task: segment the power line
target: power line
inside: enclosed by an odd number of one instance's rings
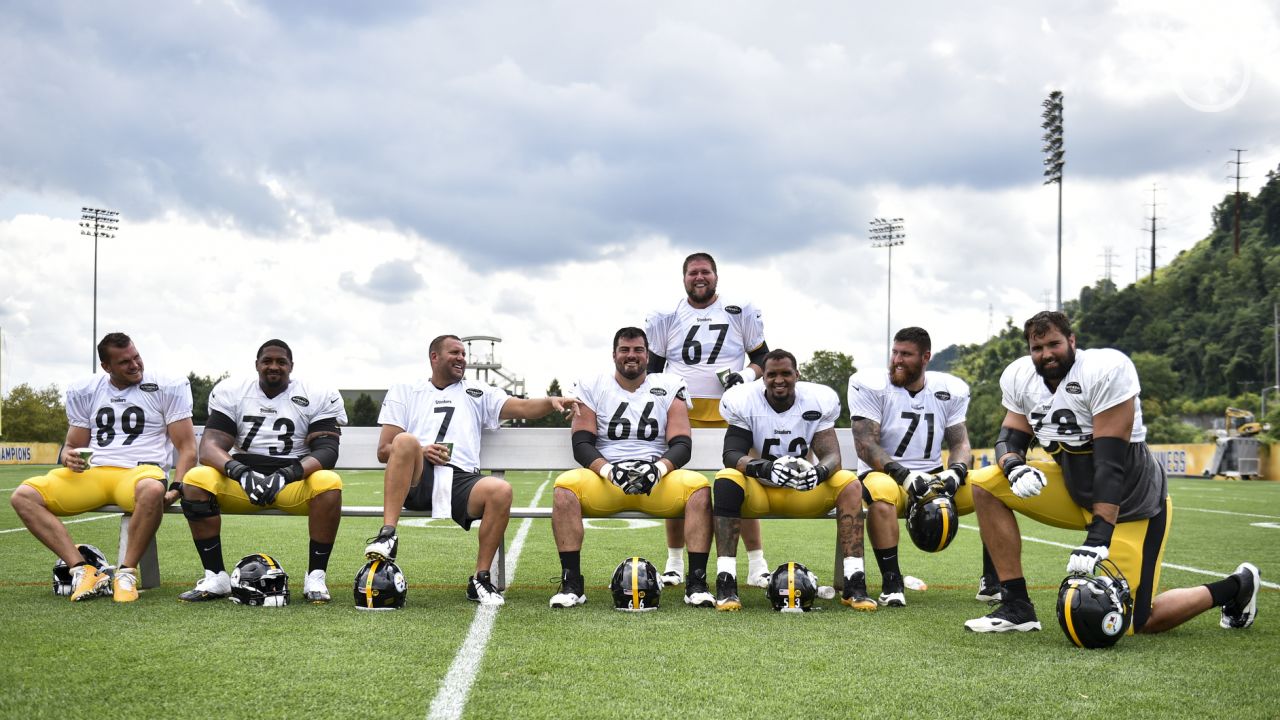
[[[1153,183],[1152,188],[1152,201],[1149,205],[1151,208],[1151,216],[1146,218],[1149,222],[1149,227],[1144,227],[1143,232],[1149,232],[1151,237],[1150,244],[1150,260],[1149,269],[1151,282],[1154,283],[1154,273],[1157,266],[1157,231],[1166,228],[1158,227],[1158,210],[1159,204],[1156,200],[1156,194],[1158,189],[1157,185]],[[1135,263],[1135,284],[1138,280],[1136,270],[1136,260]]]
[[[1242,196],[1240,188],[1240,181],[1248,177],[1240,175],[1241,166],[1248,163],[1240,160],[1242,153],[1248,151],[1245,149],[1231,149],[1231,151],[1236,153],[1236,160],[1227,162],[1236,166],[1236,171],[1234,177],[1236,183],[1234,217],[1234,254],[1238,257],[1240,248],[1240,223],[1241,201]],[[1229,180],[1233,176],[1228,176]]]

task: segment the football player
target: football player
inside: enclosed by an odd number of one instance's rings
[[[615,333],[613,348],[614,372],[601,374],[578,384],[573,394],[580,402],[579,413],[573,423],[573,456],[583,467],[563,473],[556,480],[554,493],[553,530],[562,566],[560,591],[549,600],[552,608],[572,607],[587,602],[580,567],[580,554],[583,538],[582,516],[607,517],[623,510],[638,510],[663,518],[684,514],[685,533],[689,541],[689,565],[684,602],[697,607],[713,607],[715,598],[709,593],[706,572],[710,543],[710,482],[700,473],[680,469],[689,461],[692,449],[685,382],[675,374],[649,374],[646,369],[648,349],[646,334],[637,327],[624,327]]]
[[[713,490],[713,511],[717,553],[716,608],[728,611],[740,610],[736,573],[736,555],[741,518],[777,514],[798,517],[822,517],[836,508],[837,544],[843,564],[844,586],[842,602],[859,611],[875,610],[876,602],[867,596],[863,563],[862,485],[854,473],[841,469],[841,454],[834,427],[841,411],[837,393],[821,384],[799,381],[797,360],[791,353],[777,348],[765,355],[763,381],[747,383],[726,392],[719,407],[728,424],[723,446],[724,469],[716,475]]]
[[[689,255],[683,262],[683,281],[686,294],[672,310],[651,313],[646,317],[645,330],[650,342],[648,373],[672,372],[683,378],[692,399],[691,427],[728,427],[720,413],[719,402],[726,388],[758,379],[768,349],[764,336],[762,313],[751,303],[741,300],[730,302],[719,295],[717,266],[711,255],[699,252]],[[760,587],[767,585],[771,570],[764,556],[759,520],[747,519],[741,523],[743,541],[748,551],[748,583]],[[684,527],[679,520],[669,519],[667,525],[668,558],[663,575],[664,585],[675,585],[683,582]]]
[[[259,346],[255,362],[256,377],[221,379],[209,395],[209,415],[200,444],[200,465],[184,477],[182,507],[205,573],[193,589],[178,596],[184,602],[214,601],[229,597],[233,589],[225,568],[220,535],[222,510],[243,514],[272,507],[294,515],[309,515],[308,573],[304,582],[304,599],[315,604],[331,600],[325,576],[341,516],[342,479],[332,470],[338,460],[340,429],[347,421],[343,400],[336,390],[302,382],[292,377],[294,363],[291,349],[283,340],[271,339]]]
[[[577,402],[570,398],[521,399],[507,395],[502,389],[464,378],[467,365],[465,346],[456,335],[442,335],[432,340],[428,349],[432,376],[418,383],[393,385],[385,397],[378,421],[382,427],[376,456],[387,465],[384,476],[384,525],[377,536],[369,541],[365,555],[370,560],[395,561],[398,544],[396,528],[402,509],[431,510],[437,468],[447,468],[439,477],[451,477],[449,514],[466,531],[476,519],[484,518],[479,531],[476,570],[467,583],[466,597],[485,605],[504,605],[503,595],[492,583],[490,569],[508,523],[512,499],[511,486],[503,479],[478,474],[482,429],[497,429],[501,421],[511,419],[536,419],[552,413],[576,414]]]
[[[888,370],[856,373],[849,378],[847,397],[858,460],[858,473],[864,485],[864,498],[868,504],[867,530],[882,578],[881,606],[905,607],[904,579],[898,563],[899,519],[907,516],[908,496],[923,497],[935,484],[941,484],[961,515],[973,512],[972,494],[965,482],[971,452],[965,424],[970,392],[967,383],[950,374],[926,370],[931,356],[931,340],[927,330],[910,326],[895,333]],[[988,554],[984,552],[984,565],[978,600],[998,600],[998,582]],[[942,466],[942,446],[949,448],[950,462],[945,471]]]
[[[992,614],[965,622],[966,628],[979,633],[1040,630],[1021,566],[1021,543],[1015,511],[1049,525],[1086,531],[1085,539],[1067,556],[1067,574],[1092,574],[1097,563],[1110,558],[1128,580],[1135,607],[1129,632],[1155,633],[1168,630],[1213,607],[1221,607],[1221,627],[1239,629],[1250,627],[1256,615],[1260,575],[1254,564],[1242,563],[1233,574],[1209,584],[1157,593],[1161,560],[1168,537],[1172,506],[1163,465],[1155,459],[1145,442],[1137,374],[1131,359],[1114,349],[1078,349],[1066,315],[1046,310],[1033,316],[1023,325],[1029,353],[1006,367],[1000,382],[1006,412],[995,450],[998,463],[969,474],[982,537],[993,558],[1002,587],[1002,603]],[[1033,438],[1046,449],[1056,462],[1027,462],[1026,453]]]
[[[144,370],[143,360],[128,335],[110,332],[98,343],[97,352],[104,373],[73,383],[66,392],[66,410],[69,426],[60,458],[63,467],[39,477],[26,480],[11,496],[11,505],[29,531],[72,569],[71,601],[83,601],[111,592],[116,602],[132,602],[138,598],[137,563],[150,544],[160,522],[166,502],[171,504],[179,495],[177,479],[166,489],[167,471],[177,449],[175,478],[180,478],[195,464],[196,446],[192,421],[193,403],[187,378],[166,376]],[[86,562],[58,516],[71,516],[109,504],[115,504],[134,514],[129,527],[127,552],[113,578]]]

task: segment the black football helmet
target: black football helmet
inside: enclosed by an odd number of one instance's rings
[[[232,600],[239,604],[251,606],[274,607],[286,606],[289,601],[288,575],[274,558],[264,553],[257,553],[243,557],[236,565],[231,574]]]
[[[394,610],[404,608],[407,598],[407,582],[401,570],[395,563],[383,560],[371,560],[360,569],[355,577],[354,590],[355,607],[360,610]]]
[[[610,584],[615,609],[633,612],[655,611],[659,606],[662,584],[655,566],[644,558],[632,557],[621,562],[613,574]]]
[[[919,497],[910,492],[907,499],[908,505],[906,523],[909,534],[914,544],[920,549],[926,552],[939,552],[945,549],[956,536],[958,528],[958,513],[953,499],[943,491],[941,484],[933,484],[925,495]]]
[[[766,593],[775,611],[788,612],[806,612],[811,610],[818,591],[817,576],[800,563],[789,562],[779,565],[771,575],[766,589]]]
[[[1057,604],[1057,616],[1063,632],[1074,645],[1083,648],[1101,648],[1113,646],[1124,636],[1132,623],[1133,607],[1130,586],[1119,568],[1109,559],[1096,565],[1097,575],[1070,575],[1063,580],[1059,589]]]
[[[60,557],[52,568],[52,585],[54,594],[58,596],[69,596],[73,591],[71,569]],[[111,567],[106,557],[95,545],[82,544],[77,547],[85,563],[95,566],[100,571]]]

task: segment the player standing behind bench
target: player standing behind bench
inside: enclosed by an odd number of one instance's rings
[[[171,378],[144,371],[143,361],[128,335],[110,332],[96,346],[104,374],[73,383],[67,390],[66,410],[69,426],[61,455],[63,467],[24,482],[11,495],[11,505],[29,531],[68,565],[72,574],[72,601],[84,601],[104,594],[111,583],[115,602],[130,602],[138,599],[136,567],[160,523],[165,503],[177,497],[177,480],[166,494],[167,470],[176,446],[178,453],[175,478],[180,478],[195,462],[195,439],[192,421],[192,399],[187,378]],[[113,503],[134,514],[129,529],[127,553],[112,579],[84,560],[59,516],[77,515]],[[94,451],[88,463],[78,455],[81,449]]]
[[[478,474],[483,429],[497,429],[501,421],[511,419],[537,419],[557,410],[566,414],[577,412],[577,400],[566,398],[521,399],[507,395],[502,389],[466,378],[466,348],[456,335],[439,335],[429,345],[431,377],[413,384],[395,384],[387,392],[379,417],[381,428],[377,453],[379,461],[387,464],[384,476],[384,526],[365,548],[367,560],[395,561],[398,547],[396,528],[402,509],[431,510],[437,467],[449,467],[441,476],[451,475],[449,516],[466,531],[476,519],[483,519],[478,535],[476,571],[467,583],[466,598],[485,605],[504,605],[504,598],[492,582],[490,568],[508,525],[512,498],[512,487],[503,479]]]
[[[552,526],[562,566],[560,589],[549,601],[552,608],[572,607],[587,602],[579,563],[583,538],[582,516],[607,517],[625,510],[639,510],[658,517],[684,516],[684,531],[689,540],[689,569],[685,590],[685,603],[699,607],[712,607],[715,598],[709,593],[706,572],[711,536],[709,481],[700,473],[679,469],[689,461],[692,449],[684,380],[673,374],[648,374],[646,369],[648,349],[645,334],[639,328],[625,327],[615,333],[613,352],[615,370],[579,383],[572,394],[580,401],[579,412],[573,423],[573,456],[584,467],[566,472],[556,478]]]
[[[904,580],[898,564],[899,518],[906,517],[910,497],[924,497],[931,484],[940,481],[954,500],[958,515],[973,513],[972,490],[966,485],[970,448],[965,421],[970,395],[968,384],[949,373],[926,371],[931,355],[931,339],[926,330],[912,326],[896,332],[888,371],[859,372],[849,378],[847,398],[865,497],[868,506],[867,529],[882,578],[881,606],[905,607]],[[999,600],[999,583],[988,553],[983,549],[983,569],[977,599],[985,601]],[[942,469],[942,445],[950,450],[950,465]]]
[[[308,573],[304,582],[304,599],[315,604],[331,600],[325,577],[341,516],[341,478],[332,469],[338,460],[340,427],[348,422],[343,402],[337,390],[308,385],[292,378],[293,356],[287,343],[273,338],[258,348],[255,364],[257,378],[225,379],[216,384],[209,396],[209,415],[200,444],[200,465],[184,477],[182,507],[205,573],[193,589],[179,595],[181,602],[217,601],[231,595],[231,580],[225,569],[220,535],[222,510],[245,514],[272,507],[293,515],[309,514]]]
[[[717,474],[713,488],[713,511],[717,552],[716,607],[722,611],[740,610],[736,576],[736,554],[741,518],[773,514],[791,517],[822,517],[836,507],[837,547],[843,560],[843,603],[859,611],[875,611],[877,603],[866,595],[863,557],[862,485],[853,472],[841,470],[841,454],[834,427],[841,411],[837,393],[824,385],[799,381],[797,361],[791,353],[777,348],[764,357],[764,379],[727,390],[720,409],[729,424],[723,444],[724,469]]]
[[[730,304],[717,293],[718,275],[715,261],[708,253],[693,253],[683,262],[683,282],[686,293],[674,310],[651,313],[645,320],[645,329],[650,345],[648,373],[672,372],[683,378],[692,399],[691,427],[727,428],[718,403],[726,389],[742,383],[750,383],[760,376],[764,357],[767,352],[761,311],[749,303]],[[767,587],[770,571],[762,547],[760,524],[755,518],[741,521],[742,537],[748,551],[748,583],[760,587]],[[665,586],[683,583],[683,525],[677,520],[667,520],[668,559],[662,577]]]

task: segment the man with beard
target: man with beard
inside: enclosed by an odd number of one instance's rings
[[[682,515],[690,547],[685,603],[697,607],[712,607],[715,598],[709,593],[706,572],[711,533],[709,481],[701,474],[680,468],[690,460],[692,446],[684,381],[678,375],[647,373],[647,338],[640,328],[624,327],[615,334],[612,352],[615,370],[578,383],[573,393],[580,403],[572,434],[574,457],[583,467],[563,473],[554,483],[553,530],[562,566],[560,589],[549,601],[552,608],[569,608],[586,603],[580,558],[583,536],[582,516],[607,517],[625,510],[639,510],[660,518]]]
[[[395,561],[398,548],[396,529],[402,509],[431,510],[440,517],[446,513],[466,531],[474,521],[483,518],[479,533],[475,574],[469,578],[465,592],[468,600],[491,606],[504,605],[504,598],[491,579],[491,565],[508,525],[512,498],[512,487],[503,479],[478,474],[482,429],[496,430],[504,419],[538,419],[554,411],[576,413],[577,401],[567,398],[522,399],[507,395],[502,389],[466,378],[466,348],[456,335],[440,335],[429,344],[430,377],[414,384],[395,384],[388,390],[379,417],[381,428],[376,457],[387,465],[384,475],[384,525],[377,536],[370,540],[365,552],[367,560]],[[433,492],[438,481],[450,499],[448,508],[433,508]]]
[[[926,330],[912,326],[896,332],[888,371],[859,372],[849,378],[847,398],[852,422],[852,430],[859,458],[858,469],[868,507],[867,528],[882,580],[881,606],[905,607],[904,579],[898,563],[899,519],[905,517],[911,500],[925,496],[938,483],[953,498],[958,515],[973,513],[972,493],[965,482],[969,467],[970,447],[965,423],[970,394],[968,384],[951,374],[926,370],[931,356],[931,338]],[[983,571],[977,599],[998,600],[998,582],[988,554],[984,550]],[[949,448],[950,462],[945,470],[942,466],[942,446]]]
[[[724,469],[717,473],[713,488],[713,509],[717,554],[716,608],[725,612],[741,609],[736,576],[736,556],[741,518],[773,514],[791,517],[825,517],[834,507],[837,512],[837,547],[843,560],[844,589],[842,602],[858,611],[876,610],[876,603],[867,596],[863,564],[862,485],[853,472],[842,470],[840,450],[834,427],[841,410],[837,393],[824,385],[800,381],[795,356],[779,348],[765,355],[763,382],[744,384],[727,391],[721,402],[721,412],[729,424],[723,444]]]
[[[340,427],[348,422],[342,398],[336,390],[292,379],[293,361],[291,348],[282,340],[270,339],[258,349],[255,364],[257,377],[221,380],[209,393],[209,415],[200,444],[200,465],[184,476],[182,504],[205,574],[193,589],[178,596],[184,602],[214,601],[228,597],[232,593],[231,580],[225,568],[220,535],[222,510],[244,514],[272,507],[294,515],[309,515],[308,571],[304,583],[304,599],[317,604],[331,601],[325,575],[341,517],[342,479],[332,470],[338,459]]]
[[[965,622],[966,628],[976,632],[1038,631],[1040,627],[1021,568],[1021,541],[1015,511],[1052,526],[1088,531],[1082,543],[1071,551],[1066,564],[1068,574],[1092,574],[1097,564],[1109,558],[1127,578],[1133,599],[1133,618],[1128,632],[1156,633],[1168,630],[1214,607],[1220,607],[1222,628],[1247,629],[1256,618],[1259,571],[1252,563],[1242,563],[1233,574],[1209,584],[1170,590],[1157,595],[1161,560],[1168,537],[1172,508],[1163,466],[1155,460],[1145,441],[1136,369],[1130,359],[1114,349],[1076,350],[1076,339],[1064,313],[1044,311],[1031,317],[1023,327],[1030,354],[1015,361],[1003,372],[1000,382],[1006,414],[995,450],[997,464],[969,474],[981,533],[992,555],[1002,587],[1002,603],[992,614]],[[1034,435],[1056,462],[1026,462],[1026,453]]]
[[[672,310],[651,313],[646,319],[645,330],[650,343],[648,373],[660,373],[666,370],[683,378],[693,402],[689,415],[691,427],[727,428],[718,404],[725,390],[739,384],[750,383],[761,376],[764,356],[769,352],[764,336],[762,313],[750,302],[730,302],[717,293],[718,275],[715,261],[708,253],[690,254],[683,262],[683,281],[686,294]],[[767,586],[770,569],[764,557],[759,520],[752,519],[741,522],[742,538],[748,550],[748,583],[760,587]],[[683,581],[684,528],[680,520],[668,519],[667,528],[668,559],[662,577],[664,585],[676,585]]]

